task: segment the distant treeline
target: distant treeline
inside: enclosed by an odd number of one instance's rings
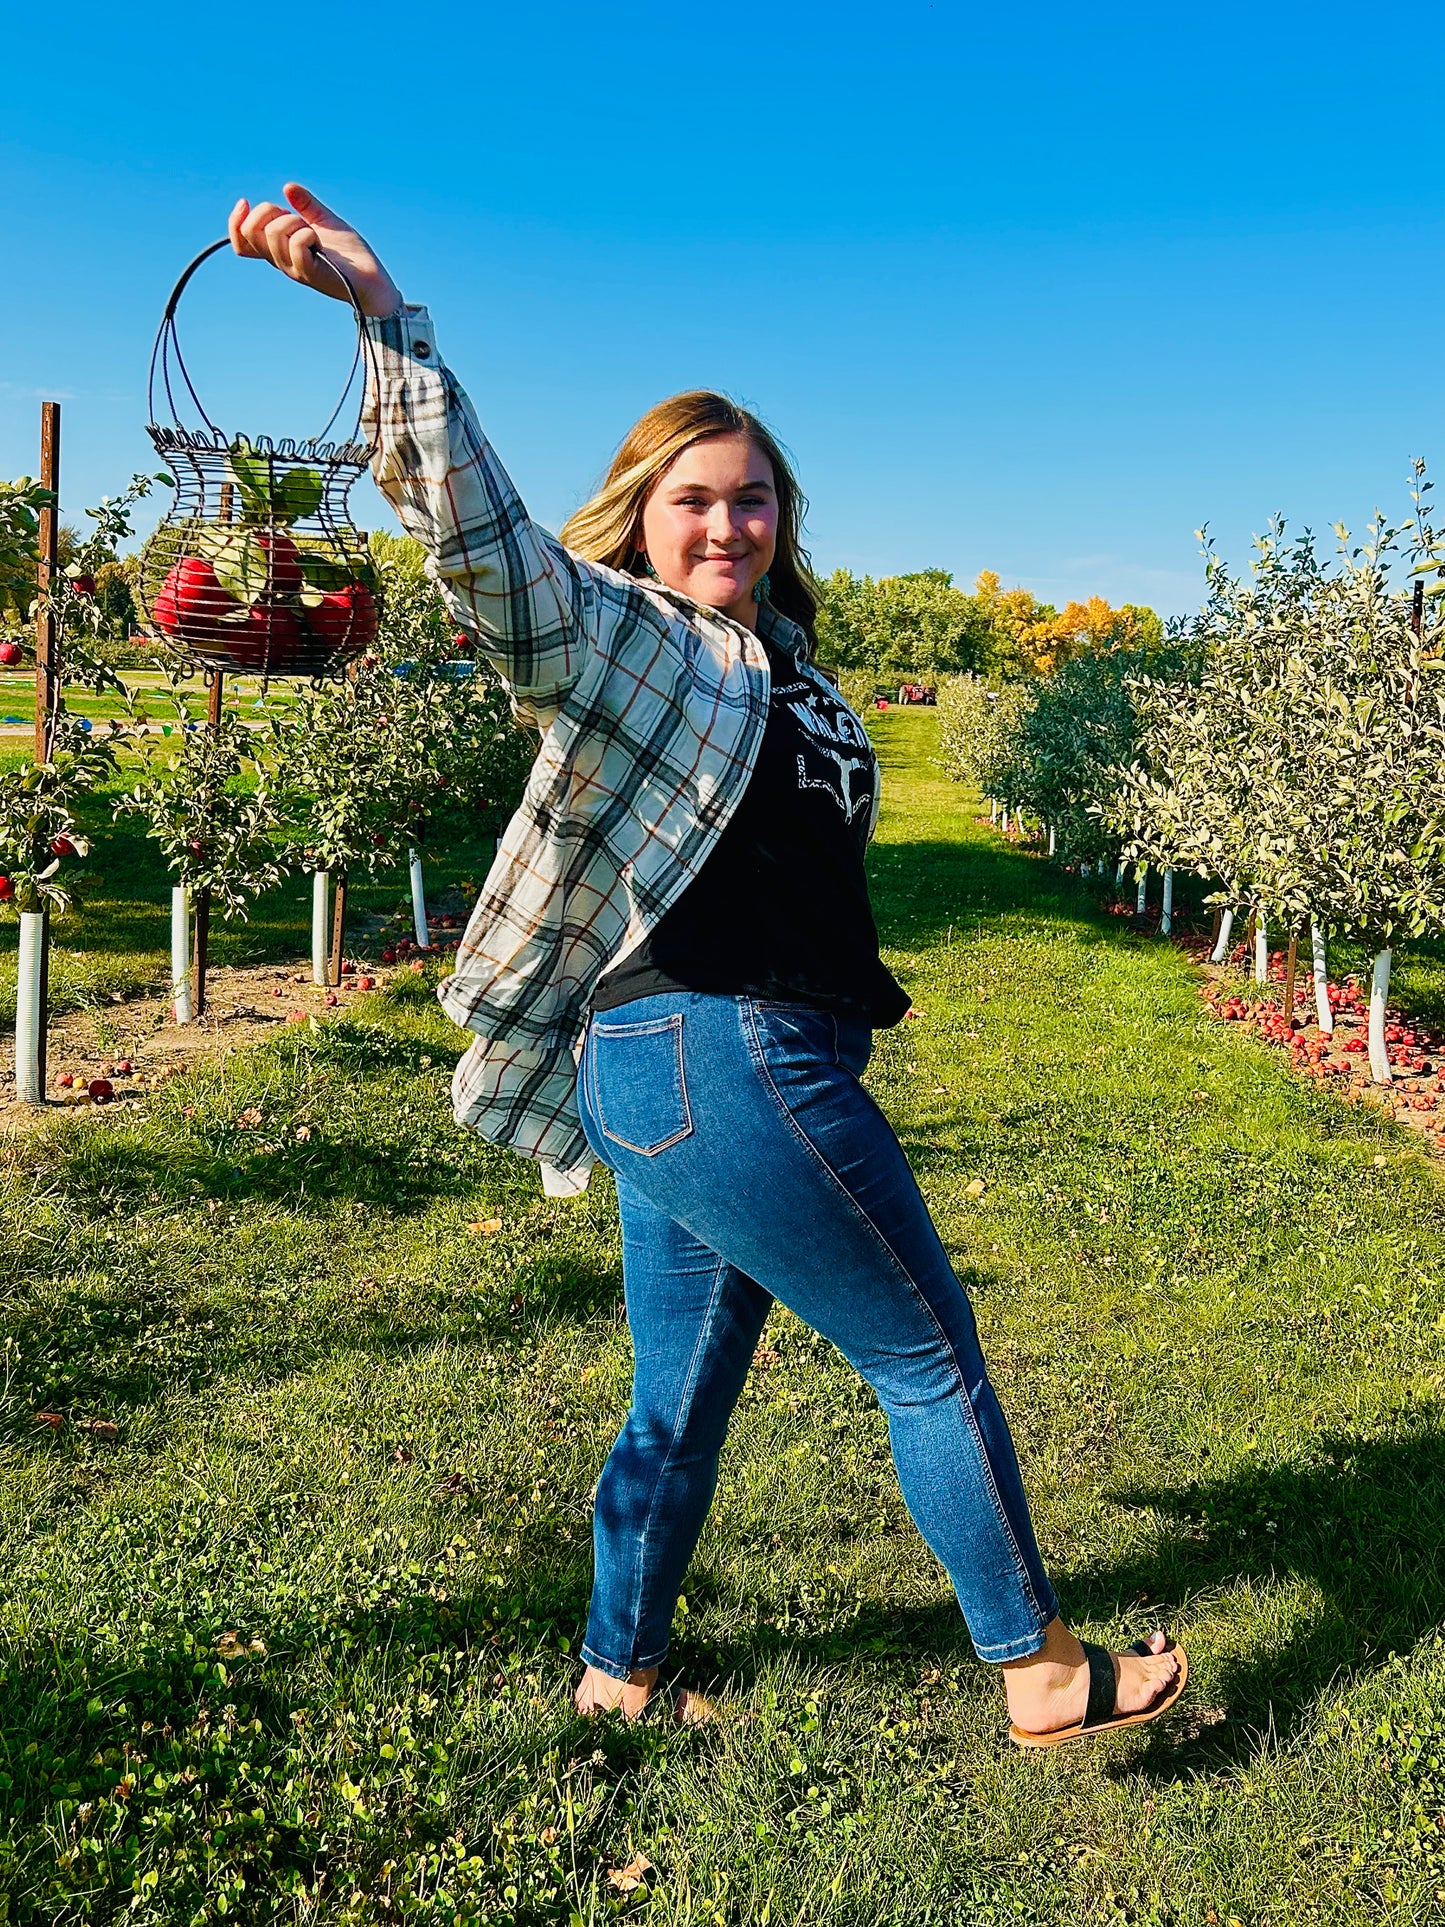
[[[1099,596],[1069,603],[1061,610],[1039,601],[1027,589],[1004,589],[994,571],[981,572],[971,593],[956,587],[949,572],[937,569],[877,579],[840,569],[822,581],[818,629],[818,659],[854,677],[871,675],[880,689],[912,680],[931,682],[950,674],[973,672],[999,682],[1050,674],[1074,655],[1123,646],[1148,650],[1162,638],[1162,620],[1151,608],[1128,605],[1115,609]]]

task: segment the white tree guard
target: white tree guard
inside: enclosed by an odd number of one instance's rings
[[[41,1002],[47,918],[41,913],[21,913],[20,918],[17,995],[16,1050],[16,1079],[18,1096],[23,1102],[39,1105],[45,1101],[41,1064],[43,1041]]]
[[[1141,865],[1138,872],[1138,877],[1136,897],[1136,914],[1143,916],[1147,909],[1147,865]]]
[[[1217,964],[1222,962],[1228,954],[1234,919],[1234,912],[1232,908],[1225,908],[1222,912],[1218,935],[1210,957],[1211,962]]]
[[[1001,821],[1000,825],[1002,833],[1006,836],[1009,832],[1009,811],[1006,805],[1002,807],[1001,816]]]
[[[1174,880],[1174,872],[1170,869],[1166,869],[1163,878],[1163,890],[1160,929],[1161,934],[1167,935],[1172,932],[1172,919]]]
[[[326,986],[329,975],[331,925],[331,874],[328,870],[313,873],[312,941],[312,959],[313,981],[316,985]]]
[[[1256,916],[1254,971],[1256,983],[1264,985],[1268,978],[1268,942],[1266,921],[1262,914]]]
[[[1055,826],[1050,825],[1048,836],[1048,854],[1051,859],[1056,855],[1056,835]]]
[[[1388,1085],[1392,1079],[1384,1033],[1393,950],[1386,948],[1375,959],[1372,977],[1368,1032],[1370,1068],[1375,1082]]]
[[[1118,890],[1122,885],[1126,871],[1126,860],[1121,857],[1117,863],[1115,878],[1115,889]]]
[[[1334,1028],[1333,1013],[1328,994],[1327,948],[1324,933],[1320,925],[1311,921],[1312,969],[1318,1028],[1323,1034],[1332,1035]]]
[[[421,858],[418,851],[412,847],[409,851],[410,888],[415,938],[417,945],[424,949],[429,947],[430,941],[426,910],[425,891]]]
[[[998,805],[995,799],[989,798],[990,825],[996,824],[998,819]]]
[[[179,1024],[190,1023],[194,1017],[194,988],[192,978],[192,926],[191,907],[187,889],[173,885],[171,896],[170,965],[174,1020]]]

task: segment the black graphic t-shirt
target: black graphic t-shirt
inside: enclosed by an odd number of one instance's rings
[[[789,655],[767,644],[772,677],[770,707],[759,757],[743,798],[696,877],[637,950],[601,979],[593,996],[593,1010],[608,1011],[639,997],[680,989],[801,1002],[855,1018],[875,1028],[892,1026],[903,1018],[910,1000],[881,962],[865,876],[864,856],[878,774],[874,753],[860,722],[835,694],[798,670]]]

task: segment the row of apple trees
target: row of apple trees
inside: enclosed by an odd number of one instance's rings
[[[1248,577],[1237,578],[1207,549],[1208,603],[1149,657],[1122,651],[1073,662],[1020,697],[963,679],[940,695],[947,767],[1008,810],[1034,815],[1060,854],[1084,867],[1137,865],[1142,909],[1146,866],[1203,878],[1222,916],[1215,960],[1227,954],[1234,925],[1247,916],[1256,931],[1256,976],[1264,978],[1268,939],[1310,938],[1320,1029],[1334,1028],[1326,986],[1330,940],[1362,941],[1375,957],[1370,1006],[1370,1063],[1376,1081],[1389,1082],[1384,1016],[1396,943],[1445,931],[1445,630],[1434,595],[1445,588],[1445,546],[1427,518],[1428,483],[1417,468],[1414,518],[1398,530],[1377,522],[1358,546],[1339,528],[1337,552],[1326,556],[1309,532],[1292,539],[1278,520],[1261,540]]]
[[[205,696],[178,666],[161,692],[130,688],[108,664],[111,615],[93,585],[131,536],[131,513],[151,482],[138,476],[124,495],[88,512],[92,531],[76,541],[52,598],[66,689],[110,693],[124,713],[117,722],[92,724],[62,703],[52,719],[46,753],[0,773],[0,901],[21,912],[67,910],[88,846],[81,825],[95,816],[95,791],[105,788],[117,812],[138,815],[169,865],[176,900],[186,911],[201,903],[243,919],[253,898],[299,868],[321,879],[318,894],[410,864],[416,879],[421,851],[497,829],[518,801],[536,744],[514,725],[502,687],[471,655],[409,540],[378,535],[370,539],[383,594],[383,617],[375,646],[335,680],[280,685],[281,700],[258,706],[231,697],[208,722]],[[24,667],[34,610],[34,574],[24,595],[26,537],[42,498],[30,483],[0,486],[0,661]]]

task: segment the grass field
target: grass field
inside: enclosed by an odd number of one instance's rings
[[[868,1081],[897,1125],[975,1305],[1068,1615],[1099,1638],[1171,1624],[1194,1658],[1192,1694],[1173,1723],[1056,1756],[1009,1750],[997,1679],[973,1659],[942,1577],[902,1511],[875,1402],[819,1340],[776,1313],[739,1412],[666,1677],[717,1696],[713,1726],[582,1724],[570,1709],[589,1578],[589,1494],[626,1405],[629,1365],[614,1205],[604,1173],[578,1203],[543,1202],[528,1167],[451,1126],[445,1085],[460,1042],[417,976],[325,1025],[191,1069],[124,1116],[66,1116],[9,1155],[1,1252],[0,1921],[303,1922],[1011,1923],[1269,1927],[1438,1920],[1445,1891],[1445,1195],[1440,1174],[1393,1126],[1344,1106],[1202,1016],[1190,966],[1106,916],[1082,887],[978,827],[930,762],[936,719],[918,711],[876,719],[889,796],[872,867],[888,955],[924,1016],[880,1037]],[[1430,962],[1412,980],[1426,1002],[1439,994]]]

